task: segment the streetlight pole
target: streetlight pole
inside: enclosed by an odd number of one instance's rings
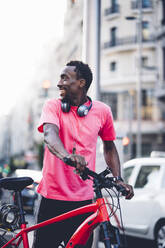
[[[96,99],[99,100],[100,100],[101,97],[100,92],[100,37],[101,29],[100,31],[101,27],[101,0],[96,0]]]
[[[127,16],[126,19],[129,20],[137,20],[137,43],[138,49],[137,47],[138,61],[138,73],[136,85],[137,99],[136,103],[137,115],[137,126],[136,145],[136,155],[137,157],[141,157],[142,153],[142,143],[141,126],[141,122],[142,116],[141,116],[142,98],[142,0],[137,0],[138,14],[137,18],[133,16]]]
[[[127,16],[126,19],[129,20],[137,20],[137,41],[138,49],[137,47],[138,61],[138,72],[136,85],[137,99],[136,103],[137,115],[137,126],[136,145],[136,155],[137,157],[141,157],[142,153],[142,144],[141,125],[141,120],[142,118],[141,114],[142,100],[142,0],[137,0],[138,14],[137,18],[133,16]]]
[[[132,129],[133,113],[133,104],[134,90],[130,90],[128,91],[129,99],[129,121],[128,125],[129,135],[129,140],[128,151],[129,159],[133,158],[132,157],[132,152],[133,138]]]
[[[137,157],[141,157],[142,153],[141,145],[142,147],[141,122],[141,113],[142,101],[141,96],[142,96],[141,92],[142,88],[142,0],[139,0],[138,3],[138,11],[137,26],[138,30],[137,34],[138,52],[138,72],[137,89],[137,142],[136,147],[137,153],[136,151]]]

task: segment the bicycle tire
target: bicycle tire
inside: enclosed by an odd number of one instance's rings
[[[2,245],[4,245],[8,242],[4,237],[0,235],[0,248],[4,246]],[[11,244],[9,247],[8,245],[8,248],[12,248]]]

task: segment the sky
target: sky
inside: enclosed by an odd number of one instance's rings
[[[8,114],[15,104],[17,99],[25,90],[32,79],[39,62],[43,58],[46,48],[53,39],[58,41],[62,38],[63,32],[63,23],[67,0],[59,0],[61,1],[53,0],[0,0],[0,116]]]

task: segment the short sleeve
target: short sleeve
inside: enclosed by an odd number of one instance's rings
[[[60,105],[58,101],[56,100],[48,100],[44,105],[42,111],[38,127],[38,131],[41,132],[43,132],[43,126],[45,123],[49,123],[57,125],[59,128],[59,121],[60,109]]]
[[[113,117],[110,107],[106,106],[108,107],[104,108],[104,111],[102,111],[102,123],[103,121],[101,128],[99,132],[99,136],[100,136],[102,140],[114,140],[116,139],[116,135],[114,127],[113,118]]]

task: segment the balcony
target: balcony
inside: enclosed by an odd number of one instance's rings
[[[162,27],[158,29],[157,32],[157,39],[159,40],[164,39],[165,35],[165,24],[164,26],[160,26]]]
[[[118,14],[120,11],[120,6],[117,4],[113,5],[112,7],[108,8],[105,9],[104,14],[106,16],[114,14]]]
[[[144,1],[146,0],[142,1],[142,9],[149,9],[153,8],[153,5],[151,0],[149,1],[150,0],[146,1],[148,0]],[[138,1],[136,0],[135,2],[135,0],[131,2],[131,9],[136,10],[138,9]]]
[[[118,38],[115,39],[104,43],[103,48],[104,49],[113,48],[118,46],[131,45],[138,44],[138,40],[137,36],[128,36],[130,37]],[[144,39],[141,41],[145,44],[148,43],[153,42],[155,41],[155,37],[154,36],[150,36],[148,39]]]

